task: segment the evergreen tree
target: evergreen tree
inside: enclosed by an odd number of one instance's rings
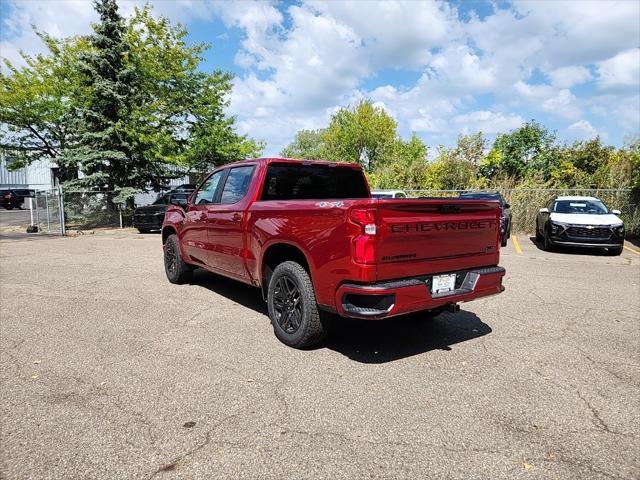
[[[96,0],[95,7],[101,20],[93,26],[94,33],[88,37],[89,49],[80,55],[79,68],[86,100],[79,106],[76,126],[80,135],[77,144],[66,153],[67,160],[78,165],[82,176],[74,183],[85,188],[118,192],[140,190],[150,186],[159,187],[169,174],[166,163],[145,158],[146,150],[136,139],[135,124],[132,113],[141,102],[139,97],[144,94],[140,75],[134,63],[126,61],[129,54],[129,46],[125,38],[125,25],[115,0]]]

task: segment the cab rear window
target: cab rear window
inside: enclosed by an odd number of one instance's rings
[[[270,164],[268,168],[262,193],[261,200],[294,200],[317,199],[356,199],[369,197],[368,190],[361,170],[346,167],[321,165]]]

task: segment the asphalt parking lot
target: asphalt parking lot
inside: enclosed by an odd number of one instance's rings
[[[7,210],[3,208],[0,208],[0,227],[7,227],[28,226],[30,223],[30,213],[29,209],[15,209]]]
[[[620,257],[573,252],[553,253],[541,252],[529,238],[520,236],[503,250],[502,263],[507,269],[504,294],[463,305],[463,311],[429,320],[423,315],[380,322],[341,321],[325,345],[310,351],[295,351],[276,341],[257,290],[199,271],[191,285],[170,285],[164,276],[159,235],[140,235],[127,231],[31,242],[14,235],[0,241],[1,318],[0,331],[0,478],[154,479],[175,478],[320,478],[343,479],[381,478],[514,479],[639,479],[640,473],[640,253],[631,243]]]

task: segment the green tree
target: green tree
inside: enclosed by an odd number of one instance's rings
[[[428,148],[420,138],[413,132],[411,137],[408,141],[398,140],[390,159],[386,161],[369,173],[368,177],[371,184],[376,188],[418,190],[423,188],[426,173],[428,169],[427,156]]]
[[[499,153],[500,161],[500,172],[494,171],[493,175],[512,177],[519,179],[537,172],[542,172],[544,179],[548,180],[553,165],[556,159],[555,150],[555,134],[533,120],[526,123],[519,128],[509,133],[498,135],[492,147]]]
[[[140,87],[135,70],[124,61],[129,54],[129,48],[125,40],[125,26],[115,0],[99,0],[94,4],[100,19],[93,27],[94,33],[88,37],[89,49],[80,53],[78,67],[82,79],[81,84],[86,93],[78,107],[78,113],[74,126],[79,133],[78,142],[63,154],[69,163],[77,163],[83,175],[76,183],[85,187],[113,191],[126,187],[143,188],[148,184],[157,184],[156,178],[165,172],[160,164],[150,164],[140,153],[131,137],[127,115],[135,104],[135,96]]]
[[[322,138],[323,134],[323,130],[300,130],[296,135],[293,141],[288,145],[282,149],[281,154],[283,157],[290,158],[315,159],[326,159],[326,150],[324,142]]]
[[[465,158],[459,156],[457,149],[448,149],[443,146],[439,146],[437,152],[436,158],[429,164],[425,176],[425,187],[429,189],[438,189],[451,190],[464,189],[468,188],[474,184],[476,180],[478,170],[476,165]]]
[[[328,160],[360,163],[367,171],[371,171],[390,158],[397,141],[397,125],[394,119],[386,113],[383,108],[374,106],[370,100],[362,100],[352,107],[342,108],[332,115],[329,126],[323,131],[321,136],[326,148],[326,155]]]
[[[258,156],[264,147],[263,143],[249,139],[246,135],[238,135],[235,131],[235,118],[225,114],[232,88],[233,75],[219,70],[207,73],[200,70],[203,54],[209,45],[201,43],[191,44],[186,43],[187,30],[180,25],[173,25],[164,17],[155,18],[148,7],[137,9],[127,23],[127,42],[131,53],[126,59],[136,73],[139,87],[133,107],[128,117],[130,134],[135,138],[135,143],[148,159],[157,159],[161,164],[176,163],[197,172],[202,173],[214,166],[235,160]]]
[[[11,168],[18,169],[36,161],[53,159],[58,163],[59,175],[62,180],[69,180],[77,177],[77,165],[64,163],[60,157],[69,145],[73,143],[75,136],[75,131],[72,127],[75,111],[74,93],[79,90],[79,77],[74,67],[81,52],[87,49],[88,45],[83,39],[57,40],[41,32],[36,32],[48,49],[48,53],[34,56],[23,54],[24,67],[18,68],[4,58],[6,73],[0,73],[0,148],[11,156]]]
[[[477,166],[481,163],[485,155],[485,153],[487,142],[482,133],[483,132],[479,132],[469,135],[459,135],[453,153],[456,158],[461,161],[465,161]]]
[[[232,76],[221,71],[205,72],[201,70],[202,54],[209,47],[205,44],[187,44],[185,27],[171,24],[166,18],[153,16],[149,7],[138,9],[126,20],[119,16],[115,0],[102,0],[95,5],[101,15],[92,35],[59,40],[41,34],[49,50],[48,54],[34,57],[25,56],[26,67],[16,68],[6,62],[8,72],[0,78],[0,136],[2,148],[16,160],[12,165],[17,168],[39,159],[52,159],[67,172],[62,179],[74,179],[79,169],[83,175],[73,183],[92,188],[138,190],[162,185],[175,173],[167,166],[175,164],[191,170],[203,171],[214,165],[259,154],[264,145],[234,132],[235,120],[224,113],[232,86]]]
[[[627,139],[623,147],[611,151],[606,163],[599,166],[593,177],[598,188],[633,188],[635,196],[640,196],[640,137],[636,137]]]

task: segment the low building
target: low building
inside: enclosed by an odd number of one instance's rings
[[[56,170],[55,165],[50,161],[38,161],[26,167],[15,170],[8,170],[9,161],[4,155],[0,155],[0,188],[32,189],[33,190],[47,190],[56,187]]]
[[[15,170],[9,170],[8,166],[10,162],[6,155],[0,153],[0,189],[28,189],[40,191],[54,189],[59,183],[57,176],[57,168],[54,162],[50,160],[43,160],[35,162],[26,167]],[[186,183],[192,183],[190,175],[185,175],[179,178],[172,179],[167,182],[167,188],[160,191],[155,191],[151,190],[143,193],[137,194],[133,200],[136,205],[145,205],[155,201],[158,195]],[[180,173],[178,167],[172,166],[169,168],[177,173]]]

